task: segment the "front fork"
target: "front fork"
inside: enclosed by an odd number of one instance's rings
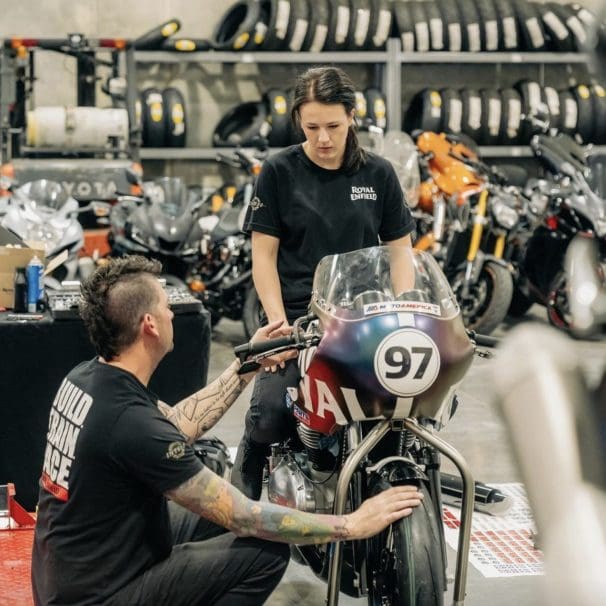
[[[403,427],[432,446],[453,462],[461,474],[463,486],[461,513],[453,596],[453,606],[462,606],[464,603],[474,499],[474,481],[468,465],[461,455],[451,446],[420,425],[415,419],[410,418],[402,421]],[[392,421],[384,420],[375,426],[348,457],[340,472],[335,494],[333,513],[339,516],[343,515],[347,501],[349,483],[360,463],[390,430]],[[338,602],[342,561],[342,543],[338,541],[333,543],[333,549],[329,550],[330,556],[326,605],[337,606]],[[442,518],[440,510],[440,524]]]

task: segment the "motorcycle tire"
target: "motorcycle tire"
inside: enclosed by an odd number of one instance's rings
[[[455,2],[451,0],[437,0],[437,4],[440,11],[443,25],[445,44],[447,44],[446,49],[451,52],[460,52],[462,49],[462,30],[461,21],[458,8]]]
[[[549,126],[557,132],[560,132],[561,126],[560,99],[559,94],[555,88],[546,85],[543,89],[543,96],[549,110]]]
[[[460,94],[458,90],[446,88],[440,90],[442,102],[442,117],[441,130],[448,133],[458,134],[461,133],[462,113],[463,109]]]
[[[511,5],[510,0],[494,0],[494,4],[497,11],[501,29],[502,37],[499,42],[499,50],[508,51],[512,51],[518,49],[519,45],[519,41],[518,24],[516,19],[514,7]]]
[[[286,49],[292,52],[297,52],[301,51],[309,26],[309,16],[311,7],[307,0],[290,0],[290,17],[288,30],[286,40]]]
[[[545,50],[546,39],[541,19],[541,13],[536,4],[522,0],[514,0],[514,3],[520,36],[521,48],[519,49],[533,52]]]
[[[417,489],[424,494],[423,503],[414,509],[411,515],[396,522],[388,529],[369,540],[369,582],[370,592],[368,598],[368,606],[380,606],[385,603],[412,606],[441,606],[444,602],[444,576],[445,564],[441,548],[440,532],[443,532],[428,491],[423,485]],[[388,532],[392,533],[392,549],[388,551],[386,545]]]
[[[277,89],[270,89],[264,93],[263,100],[266,105],[266,109],[271,129],[268,135],[268,142],[271,147],[283,147],[289,145],[290,129],[290,115],[288,109],[287,97],[284,91]]]
[[[480,91],[482,103],[482,117],[481,121],[483,126],[480,144],[487,145],[498,145],[500,137],[500,128],[502,108],[500,92],[495,89],[485,89]]]
[[[548,37],[548,42],[547,46],[548,50],[555,52],[572,52],[576,50],[575,46],[575,42],[571,32],[566,23],[568,15],[566,10],[561,10],[561,5],[554,2],[547,2],[541,15],[544,28]]]
[[[366,45],[366,49],[376,51],[384,50],[386,43],[391,31],[393,20],[392,8],[389,0],[374,0],[371,14],[368,37]]]
[[[481,138],[484,131],[484,127],[482,123],[482,104],[481,97],[478,91],[474,89],[465,89],[461,91],[461,97],[463,105],[462,128],[462,132],[468,136],[477,143]]]
[[[567,291],[567,282],[565,272],[561,271],[555,277],[551,283],[546,307],[547,311],[547,317],[550,324],[559,329],[567,331],[571,328],[571,319]]]
[[[425,11],[427,16],[430,39],[430,51],[443,51],[448,48],[448,42],[440,9],[434,1],[425,2]]]
[[[310,10],[310,18],[307,33],[301,49],[302,51],[313,52],[321,52],[324,48],[328,35],[328,31],[330,16],[330,5],[329,0],[314,0],[313,10]]]
[[[601,85],[596,83],[592,85],[592,90],[596,110],[595,115],[595,143],[604,143],[606,140],[606,89]]]
[[[394,0],[393,7],[397,32],[401,40],[402,52],[407,53],[415,52],[415,43],[414,22],[413,22],[409,7],[409,3],[404,0]]]
[[[257,24],[261,18],[261,3],[255,0],[243,0],[236,3],[231,7],[227,11],[222,17],[215,28],[211,39],[212,45],[215,50],[232,51],[240,51],[246,49],[256,48],[255,36],[257,32]]]
[[[414,96],[406,112],[404,122],[406,132],[411,133],[418,129],[425,131],[439,132],[442,124],[442,101],[439,91],[432,89],[424,89]]]
[[[350,4],[349,0],[330,0],[330,18],[327,38],[324,50],[337,51],[346,50],[346,45],[350,24],[353,17],[351,13]]]
[[[428,52],[430,49],[430,40],[429,27],[427,15],[425,8],[425,2],[421,1],[413,1],[408,3],[413,25],[415,37],[415,52]]]
[[[513,280],[511,274],[507,268],[495,262],[489,261],[483,265],[477,284],[471,286],[473,301],[472,305],[466,300],[462,300],[459,293],[463,278],[463,274],[459,274],[455,280],[455,293],[458,298],[466,328],[473,330],[481,334],[490,334],[501,324],[507,315],[513,295]]]
[[[142,92],[142,134],[143,146],[155,148],[164,146],[165,134],[165,113],[162,92],[157,88],[148,88]]]
[[[570,90],[559,90],[561,132],[574,137],[577,131],[579,111],[576,99]]]
[[[457,0],[459,11],[461,17],[462,35],[462,50],[472,52],[481,52],[481,30],[479,16],[474,0]]]
[[[576,99],[578,111],[577,124],[577,132],[585,144],[590,143],[595,132],[594,123],[595,110],[594,105],[594,98],[591,89],[586,84],[579,84],[570,89],[573,96]]]
[[[359,51],[364,49],[368,38],[371,13],[371,4],[370,0],[351,0],[351,14],[348,35],[346,43],[346,50]]]
[[[497,51],[499,48],[499,42],[502,37],[500,30],[501,25],[498,20],[496,9],[492,0],[476,0],[476,5],[481,24],[482,36],[482,51]]]
[[[503,89],[501,92],[501,120],[499,142],[504,145],[514,145],[519,143],[520,138],[521,118],[523,111],[521,97],[515,89]]]
[[[378,88],[369,87],[364,92],[364,96],[366,101],[367,117],[369,123],[378,127],[385,131],[387,128],[386,103],[385,95]]]
[[[261,326],[264,316],[264,312],[259,298],[255,288],[251,286],[246,295],[243,310],[243,321],[246,338],[250,339]]]
[[[135,39],[132,44],[135,50],[158,50],[161,46],[163,42],[180,30],[181,24],[180,20],[176,19],[171,19],[148,31]]]
[[[595,16],[589,10],[584,8],[577,4],[556,4],[559,16],[565,23],[571,35],[571,47],[573,51],[586,52],[587,42],[588,37],[595,27]]]
[[[163,91],[162,95],[163,101],[165,124],[165,138],[164,145],[167,147],[185,147],[187,126],[184,97],[178,89],[170,87]]]

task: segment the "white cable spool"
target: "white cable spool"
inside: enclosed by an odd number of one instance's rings
[[[26,140],[28,146],[35,147],[94,148],[102,148],[108,146],[108,139],[112,137],[126,141],[128,137],[128,114],[126,109],[85,107],[42,106],[28,112]]]

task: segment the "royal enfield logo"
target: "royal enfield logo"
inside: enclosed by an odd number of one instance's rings
[[[264,207],[264,205],[259,198],[259,197],[256,196],[251,199],[249,205],[252,211],[255,211],[263,207]]]
[[[177,460],[183,457],[185,453],[185,445],[181,442],[174,442],[169,445],[166,455],[166,459]]]
[[[351,201],[362,200],[377,200],[377,195],[373,187],[361,186],[352,186],[351,191]]]

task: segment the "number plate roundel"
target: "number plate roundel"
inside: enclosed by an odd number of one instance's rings
[[[427,390],[437,378],[440,367],[440,354],[435,342],[425,333],[413,328],[404,328],[388,335],[382,341],[377,348],[374,359],[374,370],[379,381],[384,388],[393,394],[404,397],[409,397],[417,395]]]

